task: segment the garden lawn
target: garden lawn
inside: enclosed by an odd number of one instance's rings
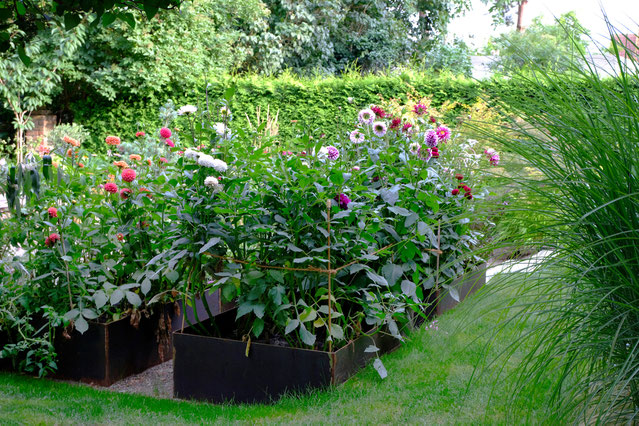
[[[438,328],[422,329],[413,333],[399,350],[382,358],[390,376],[382,381],[370,365],[344,384],[325,391],[318,391],[306,396],[289,396],[271,405],[216,405],[121,394],[91,388],[87,386],[69,384],[5,373],[0,374],[0,423],[104,423],[129,424],[152,423],[205,423],[239,421],[251,422],[340,423],[412,423],[419,422],[445,424],[492,424],[539,423],[547,401],[545,387],[540,387],[513,404],[509,392],[510,376],[496,383],[486,374],[468,384],[476,365],[483,358],[483,349],[490,340],[490,331],[499,316],[495,313],[477,319],[477,309],[491,301],[472,297],[459,307],[439,318]],[[492,280],[511,279],[514,291],[523,284],[518,274],[498,276]],[[510,372],[520,358],[518,353],[506,367],[505,372]],[[494,344],[493,352],[505,348],[508,338]]]

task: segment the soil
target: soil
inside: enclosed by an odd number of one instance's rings
[[[153,367],[139,374],[128,377],[115,383],[105,389],[121,393],[126,393],[137,394],[168,399],[173,398],[173,362],[171,360]]]

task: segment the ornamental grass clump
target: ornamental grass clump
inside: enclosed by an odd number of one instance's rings
[[[535,225],[525,224],[553,252],[530,275],[526,289],[513,297],[508,288],[492,286],[491,291],[503,291],[502,303],[491,308],[507,310],[510,314],[507,321],[531,321],[535,326],[513,343],[510,350],[502,354],[505,359],[519,347],[528,348],[528,353],[518,369],[514,397],[523,396],[528,388],[549,383],[553,402],[548,408],[549,423],[600,424],[635,424],[639,415],[639,150],[639,69],[636,59],[617,42],[613,42],[614,59],[611,64],[618,70],[609,77],[588,63],[588,57],[576,52],[574,57],[567,59],[568,72],[560,74],[536,68],[533,73],[513,77],[514,84],[527,84],[534,94],[526,98],[503,97],[500,106],[513,119],[506,130],[513,137],[505,137],[503,132],[488,132],[500,146],[525,159],[537,173],[522,183],[537,203],[527,208],[532,218],[543,218]],[[500,161],[492,151],[485,151],[492,165]],[[611,39],[616,40],[617,32],[610,28]]]

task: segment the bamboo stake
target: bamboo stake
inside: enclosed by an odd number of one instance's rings
[[[326,204],[327,208],[327,212],[328,250],[327,257],[328,255],[328,262],[327,267],[328,271],[328,323],[327,330],[328,328],[329,346],[329,352],[332,352],[332,336],[331,331],[332,305],[331,301],[332,295],[332,279],[331,258],[331,249],[330,226],[330,215],[331,201],[327,200]]]

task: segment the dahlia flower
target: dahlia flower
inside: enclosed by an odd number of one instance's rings
[[[487,148],[484,152],[488,160],[490,161],[491,165],[496,166],[498,165],[500,161],[500,157],[497,151],[491,148]]]
[[[365,124],[369,125],[372,124],[375,119],[375,113],[370,109],[364,109],[359,112],[358,117],[359,120],[361,124]]]
[[[438,148],[436,148],[430,149],[426,147],[421,147],[420,145],[420,147],[417,154],[419,158],[425,161],[427,161],[431,159],[431,157],[434,157],[434,153],[433,151]]]
[[[214,124],[214,127],[216,132],[218,136],[224,139],[229,139],[230,137],[230,129],[223,123],[219,122]]]
[[[355,130],[351,132],[349,136],[351,142],[354,143],[360,143],[364,141],[366,139],[365,138],[364,134],[357,130]]]
[[[342,210],[344,210],[348,209],[348,205],[351,201],[348,197],[348,196],[342,193],[338,196],[334,197],[334,199],[339,205]]]
[[[60,240],[60,238],[59,234],[55,233],[51,233],[45,240],[45,245],[48,247],[52,247],[54,246],[56,242]]]
[[[201,154],[198,159],[198,163],[200,166],[212,168],[219,172],[225,172],[228,168],[227,164],[223,161],[215,158],[207,154]]]
[[[426,113],[427,111],[427,107],[423,104],[419,103],[414,106],[413,111],[416,114],[420,116]]]
[[[119,137],[115,136],[107,136],[105,140],[108,145],[115,146],[120,145],[121,141]]]
[[[451,193],[454,196],[458,195],[460,191],[458,191],[460,190],[456,188],[452,190]]]
[[[437,147],[433,147],[431,150],[431,154],[432,158],[439,158],[439,152]]]
[[[449,139],[450,139],[450,133],[451,135],[450,129],[449,129],[445,126],[440,126],[436,129],[436,133],[439,141],[445,141]]]
[[[164,157],[160,157],[158,161],[159,161],[160,164],[168,163],[168,160]]]
[[[135,161],[139,161],[141,160],[141,156],[136,154],[133,154],[129,155],[130,160]]]
[[[80,146],[80,142],[75,139],[70,137],[67,135],[66,134],[63,138],[63,141],[75,147],[79,147]]]
[[[166,127],[162,127],[160,130],[160,136],[165,139],[170,138],[172,135],[172,133],[170,129]]]
[[[141,131],[137,131],[139,132],[136,132],[135,136],[137,137],[141,137],[145,136],[145,132]]]
[[[385,118],[387,114],[381,107],[376,106],[372,106],[371,109],[375,114],[377,117],[381,118]]]
[[[108,192],[113,194],[118,192],[118,188],[116,184],[112,182],[111,182],[104,184],[104,189]]]
[[[419,143],[415,142],[414,142],[410,144],[409,149],[410,153],[414,155],[417,155],[419,152],[421,148],[421,146]]]
[[[386,124],[380,121],[377,121],[372,124],[374,134],[379,137],[383,137],[386,134],[387,130]]]
[[[189,148],[184,151],[184,158],[193,160],[197,160],[200,155],[200,153],[199,152]]]
[[[130,194],[132,191],[132,190],[128,188],[124,188],[120,190],[120,196],[122,200],[128,199]]]
[[[223,189],[222,185],[220,185],[219,181],[216,177],[210,176],[206,178],[205,177],[204,184],[205,186],[213,190],[213,192],[217,192]]]
[[[438,140],[437,135],[435,130],[429,129],[426,133],[425,138],[425,143],[431,148],[435,148],[438,144]]]
[[[136,178],[136,173],[133,169],[127,168],[123,170],[122,171],[121,175],[123,180],[127,182],[133,182]]]
[[[113,165],[118,167],[119,168],[127,168],[128,166],[128,164],[124,161],[115,161],[114,163],[113,161]]]
[[[47,210],[50,218],[56,218],[58,217],[57,210],[55,207],[51,207]]]
[[[177,114],[181,116],[182,115],[188,115],[196,112],[197,111],[197,107],[193,105],[184,105],[178,109]]]
[[[175,145],[170,139],[166,139],[165,142],[166,145],[172,148],[176,146]]]
[[[326,146],[326,155],[329,160],[336,160],[338,159],[340,155],[339,151],[336,147],[332,146],[328,146],[327,148]]]

